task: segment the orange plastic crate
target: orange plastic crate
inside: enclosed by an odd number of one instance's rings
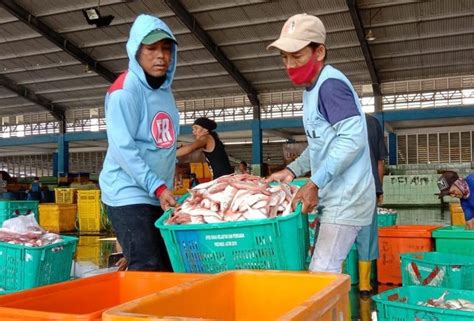
[[[412,252],[428,252],[433,250],[434,244],[432,237],[431,238],[432,231],[440,227],[437,225],[399,225],[397,226],[383,227],[378,229],[379,237],[379,258],[377,261],[377,278],[379,283],[398,284],[402,284],[401,279],[400,254]]]
[[[322,320],[326,321],[337,320],[349,320],[349,301],[350,281],[348,275],[338,274],[299,272],[267,271],[250,271],[242,270],[224,272],[205,279],[195,281],[148,296],[103,312],[103,321],[188,320],[264,321],[275,320]]]
[[[115,272],[52,285],[7,295],[0,296],[0,320],[22,320],[26,321],[41,320],[102,320],[102,312],[107,309],[144,296],[187,282],[207,276],[198,274],[163,273],[157,272]]]

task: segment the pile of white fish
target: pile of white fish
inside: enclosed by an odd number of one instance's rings
[[[474,311],[474,302],[464,299],[455,299],[445,300],[445,296],[449,293],[446,290],[439,299],[430,299],[425,302],[421,301],[416,304],[429,307],[433,307],[446,309],[466,311]]]
[[[264,178],[247,174],[234,174],[221,177],[215,180],[197,185],[189,191],[190,195],[179,207],[175,208],[173,215],[167,220],[167,224],[191,224],[214,223],[263,219],[287,215],[291,213],[291,202],[298,188],[292,185],[281,183],[282,184],[272,186],[267,183]]]
[[[62,242],[60,235],[52,233],[48,233],[45,231],[15,232],[4,228],[0,228],[0,242],[6,242],[10,244],[24,245],[30,247],[39,247],[60,242]]]
[[[377,207],[377,214],[379,215],[383,215],[396,214],[397,212],[396,210],[392,209],[385,208],[379,207]]]

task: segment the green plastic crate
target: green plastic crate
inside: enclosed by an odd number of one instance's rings
[[[381,227],[392,226],[396,224],[397,217],[397,213],[392,213],[394,214],[378,214],[377,217],[377,221],[378,227]]]
[[[457,299],[465,299],[470,301],[474,301],[474,292],[466,290],[439,288],[441,287],[431,287],[428,292],[425,286],[409,286],[392,289],[371,297],[376,302],[377,312],[377,321],[403,321],[407,320],[414,321],[472,321],[474,318],[474,313],[470,311],[453,310],[417,305],[417,303],[421,301],[425,302],[429,299],[438,299],[445,291],[449,291],[444,300]]]
[[[37,221],[38,221],[38,201],[20,201],[0,200],[0,228],[4,221],[8,219],[12,218],[18,215],[24,215],[34,213]]]
[[[403,286],[416,285],[425,285],[459,289],[474,290],[474,258],[472,257],[448,253],[434,252],[421,252],[417,253],[408,253],[400,255],[401,259],[402,281]]]
[[[347,257],[345,261],[344,261],[342,273],[350,275],[351,279],[351,285],[360,283],[359,282],[359,278],[358,261],[358,254],[356,245],[354,244],[351,248]]]
[[[307,217],[301,214],[301,205],[299,205],[294,213],[287,216],[261,220],[207,224],[179,225],[164,225],[172,211],[166,211],[162,217],[156,221],[155,226],[159,228],[164,240],[174,272],[188,272],[215,273],[228,270],[241,269],[303,270],[305,269],[308,246],[308,228]],[[183,201],[188,195],[184,195],[179,201]]]
[[[435,248],[437,252],[441,252],[448,253],[464,255],[470,256],[474,256],[474,230],[465,230],[465,226],[446,226],[433,231],[432,236],[435,240]]]
[[[28,247],[23,245],[19,245],[0,242],[0,294],[4,294],[12,292],[63,281],[69,280],[71,272],[72,263],[78,239],[75,237],[62,236],[63,242],[48,245],[41,247]]]

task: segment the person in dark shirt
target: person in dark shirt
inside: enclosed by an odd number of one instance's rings
[[[214,131],[217,127],[217,124],[212,120],[205,117],[197,118],[192,126],[192,132],[195,137],[195,141],[193,143],[180,147],[177,151],[177,158],[191,153],[196,150],[202,150],[210,166],[212,173],[213,179],[226,175],[231,174],[234,172],[223,144],[219,138],[218,134]]]
[[[375,212],[371,224],[363,227],[357,236],[355,242],[357,247],[359,259],[358,265],[359,267],[359,288],[361,297],[368,297],[372,290],[370,283],[370,278],[372,261],[377,259],[379,255],[378,240],[378,235],[377,216]],[[382,127],[377,119],[369,114],[365,114],[367,125],[367,129],[370,153],[372,172],[374,178],[377,201],[377,205],[382,205],[383,201],[383,190],[382,186],[384,173],[384,161],[387,154]]]

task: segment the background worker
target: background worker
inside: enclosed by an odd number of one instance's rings
[[[438,180],[437,184],[440,191],[439,196],[441,198],[447,195],[460,199],[460,203],[464,213],[466,224],[466,230],[474,230],[474,173],[469,174],[466,178],[459,177],[457,173],[453,171],[447,171],[442,174]]]
[[[202,150],[209,164],[209,166],[212,172],[212,178],[215,179],[224,175],[232,174],[234,171],[230,164],[230,162],[226,151],[224,145],[215,131],[217,124],[212,120],[206,117],[202,117],[195,120],[192,126],[192,133],[195,138],[195,142],[180,147],[177,151],[176,156],[179,157],[187,155],[197,150]]]
[[[39,177],[34,177],[34,179],[30,186],[29,190],[27,192],[27,200],[30,200],[41,201],[42,197],[42,185],[39,180]]]
[[[357,94],[349,80],[336,68],[325,64],[326,54],[326,30],[320,18],[305,14],[299,14],[289,18],[284,24],[279,38],[269,46],[279,49],[286,70],[293,84],[306,87],[303,96],[303,123],[309,145],[296,160],[289,164],[287,168],[271,175],[268,180],[287,182],[310,171],[311,176],[307,183],[299,189],[293,200],[293,205],[300,200],[303,204],[302,209],[303,213],[310,213],[317,205],[324,206],[319,233],[309,269],[313,271],[341,272],[342,264],[362,227],[371,223],[375,207],[375,188],[370,165],[370,155],[365,118]]]
[[[247,162],[243,161],[242,160],[239,164],[239,166],[238,173],[241,174],[248,174],[249,172],[249,170]]]
[[[357,248],[359,260],[358,264],[359,268],[359,288],[361,296],[369,296],[372,290],[370,279],[372,261],[377,259],[379,255],[378,238],[377,211],[375,206],[371,224],[367,226],[363,226],[361,230],[357,236],[355,241]],[[383,201],[383,187],[384,165],[384,161],[387,154],[382,127],[377,119],[369,114],[365,114],[367,125],[368,139],[369,143],[372,172],[374,178],[377,201],[377,205],[382,205]]]

